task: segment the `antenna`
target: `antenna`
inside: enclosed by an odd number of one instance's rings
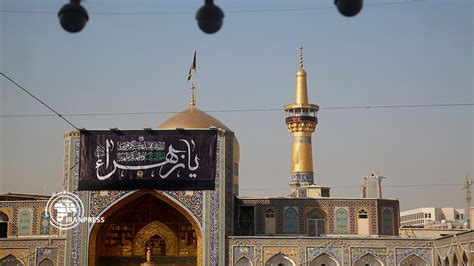
[[[466,227],[467,229],[471,229],[470,226],[470,211],[472,196],[472,181],[469,176],[470,175],[466,174],[466,178],[465,185],[462,189],[466,190],[466,210],[465,214],[466,218]]]

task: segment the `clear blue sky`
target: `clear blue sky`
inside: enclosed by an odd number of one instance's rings
[[[343,18],[333,6],[333,0],[310,0],[215,1],[226,13],[223,28],[215,35],[205,35],[198,28],[193,14],[204,1],[116,0],[87,0],[84,5],[90,13],[90,19],[84,30],[78,34],[68,34],[60,28],[56,13],[66,1],[0,0],[0,11],[40,11],[40,13],[0,13],[0,69],[61,113],[143,112],[178,111],[187,108],[190,92],[185,80],[193,52],[197,50],[197,87],[198,107],[203,110],[278,108],[293,101],[295,76],[298,64],[298,48],[303,43],[305,68],[308,74],[310,102],[320,105],[318,129],[313,136],[314,165],[317,184],[331,186],[333,196],[360,197],[362,178],[373,172],[388,177],[384,182],[385,186],[419,184],[463,184],[467,172],[473,175],[473,106],[451,107],[333,110],[323,108],[339,106],[352,106],[473,103],[473,2],[466,0],[420,1],[413,3],[373,6],[383,1],[365,1],[366,6],[356,18]],[[63,174],[63,133],[73,128],[57,117],[4,117],[15,114],[51,114],[46,109],[6,80],[0,78],[0,112],[0,192],[42,193],[45,185],[48,193],[61,190]],[[291,138],[286,129],[283,111],[211,113],[237,133],[241,147],[241,195],[285,195],[288,187],[291,151]],[[418,187],[385,187],[384,197],[399,198],[402,209],[425,206],[465,207],[462,186]],[[168,114],[131,116],[80,116],[68,117],[76,126],[94,129],[153,127],[167,118]],[[240,10],[309,8],[331,7],[327,9],[277,12],[231,13]],[[190,14],[144,15],[91,14],[117,12],[190,12]],[[399,0],[387,0],[383,3],[399,3]]]

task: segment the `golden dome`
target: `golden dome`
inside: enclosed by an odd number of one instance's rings
[[[218,128],[222,128],[226,130],[231,130],[221,122],[212,116],[203,111],[200,110],[194,107],[191,107],[187,109],[176,114],[169,118],[158,126],[159,129],[164,129],[187,128],[208,128],[214,126]]]
[[[193,106],[172,116],[156,127],[162,129],[188,128],[208,128],[213,126],[219,128],[231,131],[230,129],[217,119],[209,114]],[[234,162],[240,162],[240,150],[238,140],[234,135]]]

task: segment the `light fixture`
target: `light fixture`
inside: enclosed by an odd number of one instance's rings
[[[89,18],[88,14],[85,8],[80,5],[80,0],[70,0],[70,3],[66,4],[59,10],[58,15],[62,28],[68,32],[72,33],[76,33],[82,30]]]
[[[197,11],[196,16],[199,28],[205,33],[212,34],[218,31],[221,27],[223,23],[224,13],[218,6],[214,5],[213,0],[205,0],[205,5],[203,6]]]
[[[341,14],[345,16],[350,17],[357,15],[361,10],[363,5],[363,0],[335,0],[335,6],[336,4],[338,10]]]

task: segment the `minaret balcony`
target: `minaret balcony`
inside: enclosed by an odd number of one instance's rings
[[[317,124],[318,120],[317,117],[308,115],[296,115],[292,116],[287,116],[285,120],[285,121],[288,125],[290,123],[301,122],[310,122]]]

